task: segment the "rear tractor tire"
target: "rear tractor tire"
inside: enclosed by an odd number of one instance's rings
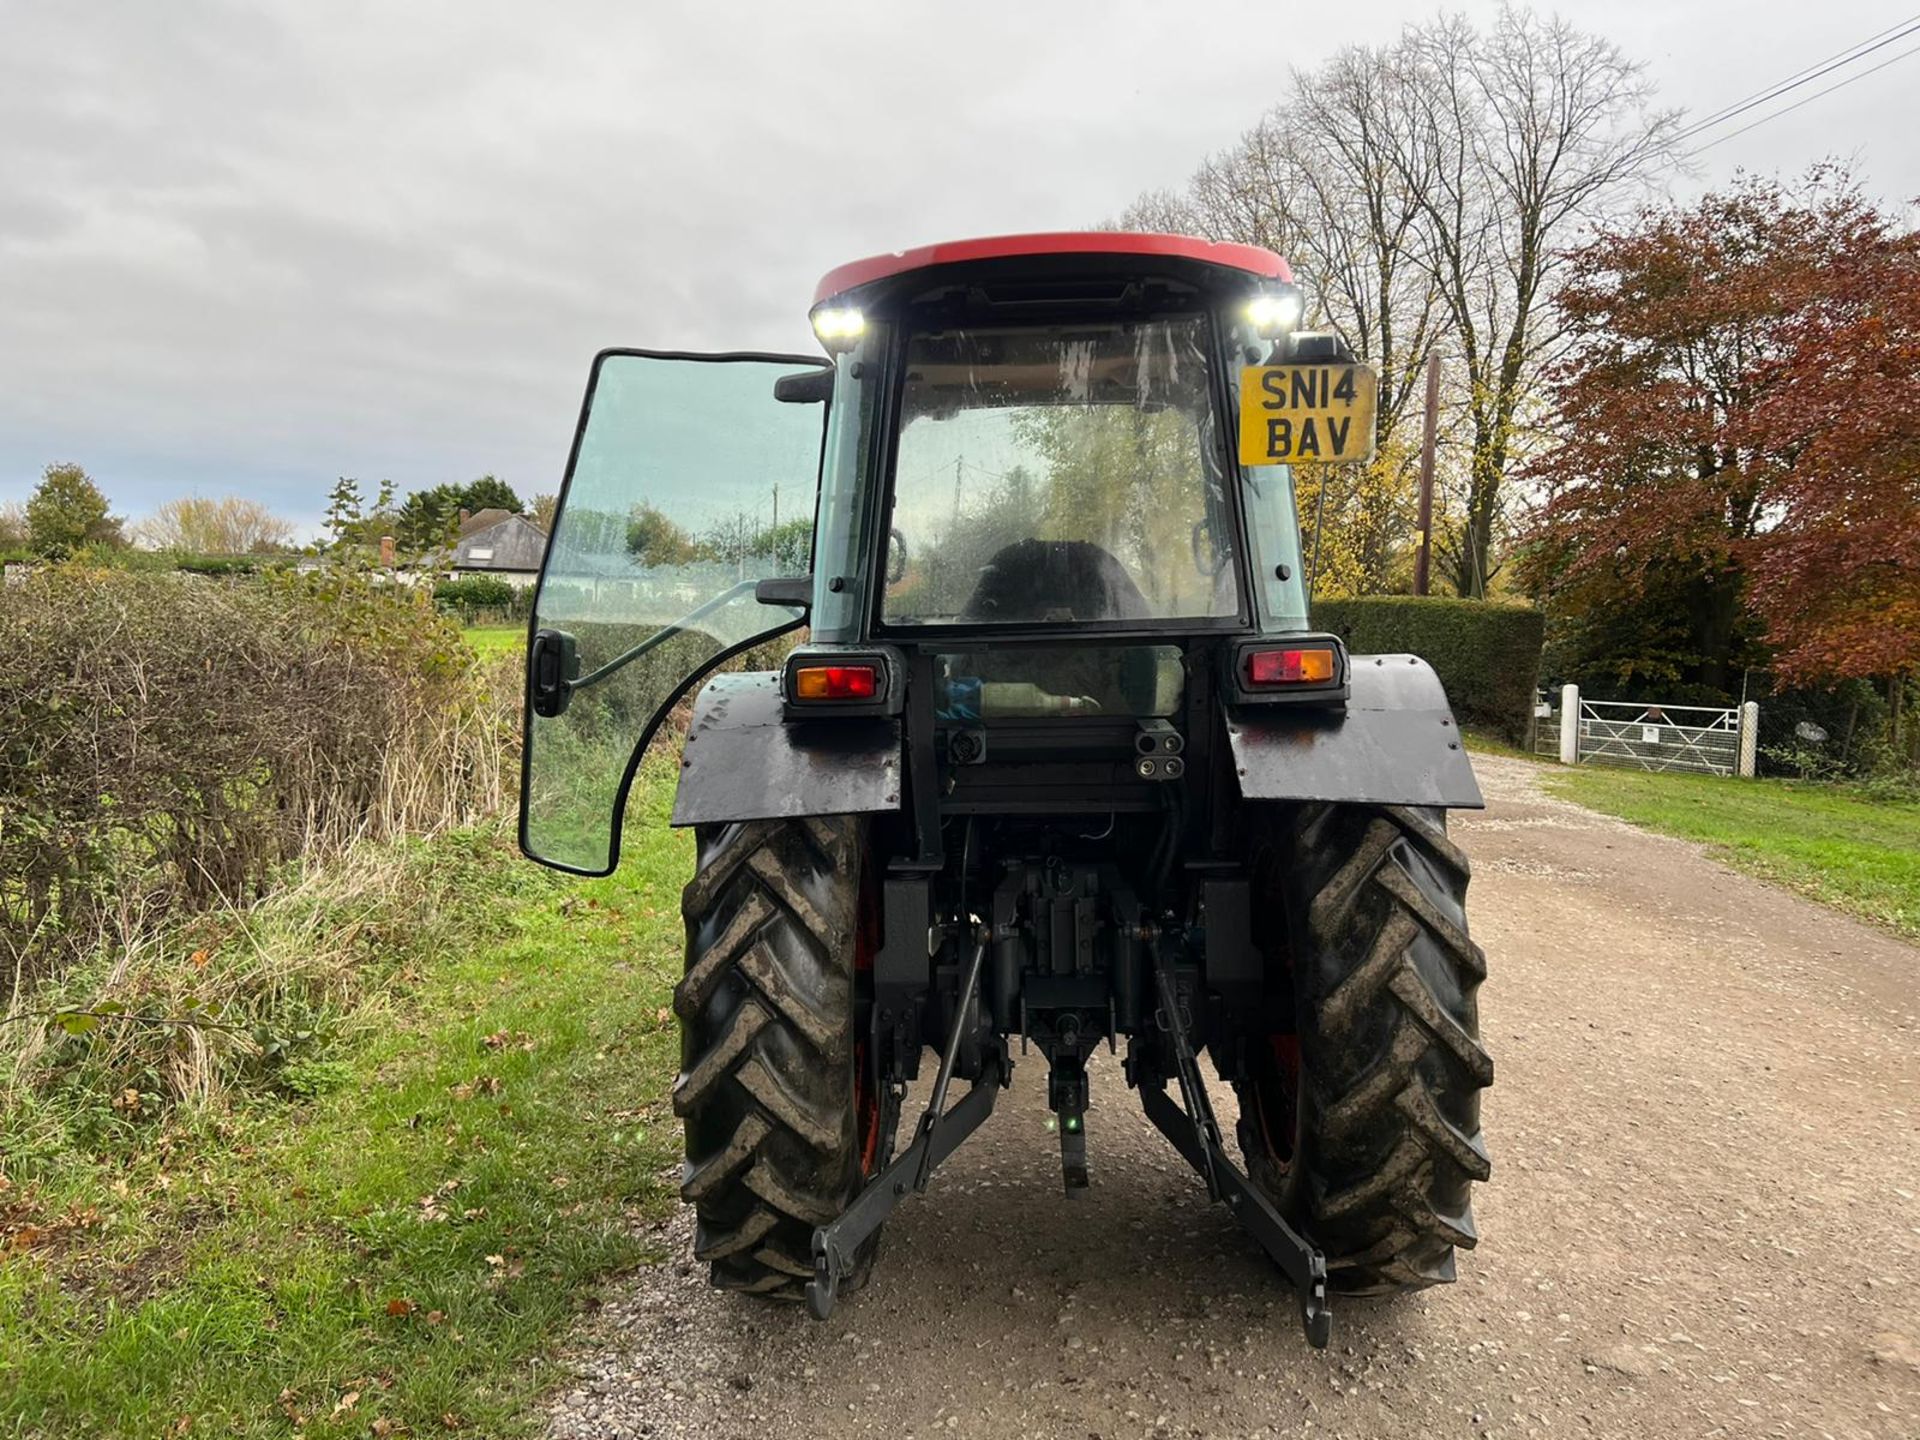
[[[1285,934],[1257,935],[1276,984],[1292,988],[1268,1013],[1293,1012],[1291,1032],[1249,1037],[1249,1077],[1241,1081],[1241,1141],[1251,1176],[1326,1254],[1331,1288],[1350,1294],[1390,1293],[1455,1280],[1455,1251],[1478,1242],[1470,1204],[1471,1183],[1488,1179],[1491,1167],[1479,1125],[1479,1091],[1492,1082],[1493,1063],[1479,1041],[1475,992],[1486,971],[1483,953],[1468,937],[1464,906],[1469,860],[1446,836],[1444,811],[1356,805],[1316,805],[1266,818],[1251,852],[1256,914],[1286,915]]]
[[[810,1242],[815,1228],[836,1218],[857,1191],[871,1162],[873,1118],[866,1085],[856,1078],[855,971],[864,826],[858,817],[815,817],[699,827],[697,870],[682,894],[687,941],[686,972],[673,997],[682,1028],[682,1067],[673,1087],[673,1107],[686,1126],[681,1194],[696,1210],[695,1257],[708,1262],[715,1287],[799,1300],[813,1271]]]

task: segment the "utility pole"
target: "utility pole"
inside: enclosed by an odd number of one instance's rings
[[[1438,350],[1430,350],[1427,367],[1422,447],[1419,477],[1417,546],[1415,560],[1414,593],[1419,596],[1429,595],[1433,488],[1435,467],[1439,389],[1440,358]]]

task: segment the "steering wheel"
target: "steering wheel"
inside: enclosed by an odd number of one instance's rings
[[[1203,532],[1211,542],[1212,532],[1212,522],[1204,518],[1195,522],[1191,532],[1190,541],[1193,562],[1197,573],[1211,581],[1216,580],[1231,563],[1231,555],[1216,551],[1210,564],[1203,556],[1202,545]]]

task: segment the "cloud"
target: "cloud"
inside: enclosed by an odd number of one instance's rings
[[[1206,153],[1227,143],[1278,95],[1286,69],[1351,42],[1383,39],[1426,7],[1403,4],[1356,14],[1281,12],[1269,4],[861,3],[697,5],[420,0],[416,2],[10,0],[0,66],[0,498],[19,496],[54,458],[88,464],[121,509],[136,515],[183,491],[248,493],[310,521],[338,473],[413,487],[494,471],[528,494],[555,487],[588,358],[603,345],[811,350],[804,314],[817,275],[856,255],[960,235],[1079,226],[1114,213],[1143,188],[1178,183]],[[1709,17],[1678,32],[1673,10],[1649,6],[1611,20],[1679,58],[1724,43]]]

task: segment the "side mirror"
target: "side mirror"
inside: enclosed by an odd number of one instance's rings
[[[901,529],[894,528],[889,531],[889,544],[886,571],[886,584],[891,585],[899,583],[905,576],[907,564],[907,542]]]
[[[810,608],[813,585],[812,576],[765,578],[755,584],[754,597],[758,604],[790,607],[803,609]]]
[[[825,403],[830,399],[834,384],[835,372],[831,366],[822,366],[805,372],[778,377],[774,384],[775,400],[785,403],[810,404]]]

